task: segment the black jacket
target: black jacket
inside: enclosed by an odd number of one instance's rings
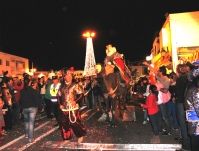
[[[185,94],[188,83],[187,75],[185,74],[186,75],[181,75],[181,76],[177,78],[176,83],[176,94],[175,92],[176,98],[176,103],[184,103],[185,101]]]
[[[42,99],[41,101],[41,96],[38,91],[33,89],[32,87],[28,86],[28,87],[23,89],[21,92],[20,104],[22,108],[38,107],[39,108],[41,107]]]

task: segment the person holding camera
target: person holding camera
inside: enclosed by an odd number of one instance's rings
[[[199,67],[197,67],[191,71],[188,75],[188,79],[190,83],[189,87],[187,89],[185,100],[186,116],[186,120],[188,123],[188,134],[190,135],[191,147],[191,151],[195,151],[199,149],[199,113]]]

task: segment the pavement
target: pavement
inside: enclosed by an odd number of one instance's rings
[[[68,150],[140,150],[145,148],[148,150],[162,150],[161,147],[165,150],[175,150],[177,147],[179,151],[182,145],[174,139],[178,134],[176,131],[173,135],[167,136],[161,136],[160,134],[158,138],[153,135],[150,123],[143,125],[143,113],[142,108],[136,107],[135,113],[136,117],[136,121],[118,121],[115,128],[110,127],[107,122],[98,122],[98,118],[102,115],[101,111],[85,108],[82,111],[82,116],[85,125],[87,129],[87,134],[84,139],[83,143],[77,145],[77,139],[75,136],[70,142],[62,141],[61,137],[60,132],[57,126],[55,126],[55,119],[47,119],[44,114],[39,114],[35,123],[35,141],[32,143],[28,143],[24,135],[24,127],[22,121],[10,131],[7,135],[0,139],[0,150],[11,151],[19,151],[25,150],[29,151],[31,150],[35,151]]]

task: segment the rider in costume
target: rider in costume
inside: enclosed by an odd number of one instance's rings
[[[129,83],[131,85],[132,83],[131,72],[127,66],[125,62],[123,54],[118,53],[115,47],[114,47],[110,44],[106,46],[106,55],[107,55],[104,62],[106,66],[106,64],[112,64],[116,66],[119,70],[120,74],[122,78],[128,86]]]
[[[83,140],[83,136],[87,135],[86,134],[86,131],[84,126],[82,123],[81,117],[79,111],[79,107],[78,102],[83,95],[83,91],[82,87],[75,82],[74,83],[73,76],[73,72],[70,70],[68,70],[65,75],[64,77],[64,81],[61,87],[60,92],[61,96],[60,100],[61,118],[61,131],[62,137],[64,140],[68,140],[72,138],[73,134],[78,138],[78,143],[81,143]]]

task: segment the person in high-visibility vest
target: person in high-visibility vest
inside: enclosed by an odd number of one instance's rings
[[[58,76],[53,76],[52,79],[52,84],[50,86],[51,103],[52,104],[51,107],[54,115],[57,121],[57,125],[56,123],[57,126],[60,122],[59,121],[59,114],[58,116],[59,112],[59,92],[58,94],[61,84],[59,81]]]

